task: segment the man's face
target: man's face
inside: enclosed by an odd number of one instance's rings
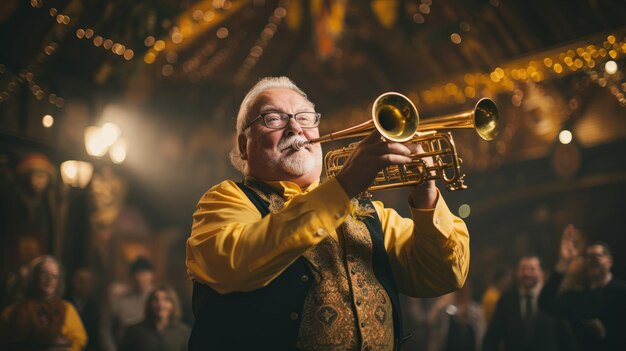
[[[604,248],[600,245],[592,245],[586,249],[585,256],[585,268],[589,276],[593,279],[593,278],[602,279],[607,276],[610,272],[612,265],[612,258],[604,252]]]
[[[90,270],[83,269],[79,269],[75,274],[73,280],[73,291],[76,296],[81,297],[86,297],[92,292],[94,285],[94,277]]]
[[[308,186],[320,177],[322,166],[322,153],[320,144],[313,144],[296,151],[289,146],[291,141],[298,139],[310,140],[319,137],[319,132],[318,128],[303,129],[292,117],[284,129],[271,129],[266,126],[261,118],[250,126],[249,137],[245,140],[245,146],[240,143],[240,147],[245,147],[245,158],[248,163],[249,175],[262,180],[271,181],[277,181],[282,180],[291,181],[302,187]],[[292,114],[299,112],[313,112],[314,110],[310,103],[298,93],[290,89],[277,88],[267,90],[259,95],[254,102],[247,123],[261,114],[269,112],[281,112]]]
[[[133,278],[138,289],[143,293],[147,292],[152,288],[154,281],[154,273],[149,270],[140,270],[133,273]]]
[[[521,259],[518,265],[517,276],[518,284],[525,289],[529,290],[537,286],[537,284],[541,283],[543,278],[543,273],[541,269],[539,259],[536,257],[526,257]]]

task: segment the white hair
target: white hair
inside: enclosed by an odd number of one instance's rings
[[[314,106],[308,99],[306,94],[287,77],[282,76],[280,77],[266,77],[259,80],[249,91],[244,98],[240,106],[236,122],[236,135],[235,144],[230,153],[230,160],[232,165],[244,175],[248,175],[248,165],[246,160],[242,159],[242,155],[239,149],[238,140],[239,135],[243,134],[247,137],[249,134],[249,129],[243,130],[250,118],[249,114],[254,102],[259,95],[267,90],[280,88],[293,90],[302,96],[309,103]]]

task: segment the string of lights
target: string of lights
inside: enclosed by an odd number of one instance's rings
[[[35,73],[38,69],[47,59],[58,51],[59,45],[58,41],[48,39],[47,43],[43,45],[41,50],[36,56],[34,63],[29,64],[26,69],[22,69],[8,80],[7,86],[0,91],[0,103],[7,101],[17,89],[20,84],[28,83],[30,91],[36,99],[41,101],[48,95],[47,101],[53,105],[60,109],[64,107],[65,103],[65,99],[55,92],[47,92],[35,80]],[[51,7],[47,12],[51,17],[55,18],[58,25],[68,26],[71,22],[71,18],[69,15],[60,13],[55,7]],[[43,5],[43,0],[31,0],[30,4],[32,8],[40,9]],[[6,65],[0,65],[3,74],[6,70]],[[53,27],[51,33],[55,32]],[[47,37],[53,37],[52,34]]]
[[[153,64],[162,53],[166,53],[166,60],[168,52],[175,52],[184,48],[187,44],[191,42],[189,39],[215,27],[243,8],[249,1],[242,1],[234,2],[226,0],[218,0],[216,1],[206,1],[200,2],[179,16],[175,24],[171,29],[168,36],[157,40],[152,35],[145,38],[144,43],[149,49],[144,55],[144,62],[147,64]],[[218,31],[217,36],[225,39],[228,35],[228,30],[224,31],[225,27],[221,27]],[[169,68],[164,71],[172,73]]]
[[[250,49],[248,54],[240,67],[236,72],[234,76],[234,82],[239,84],[243,82],[259,61],[270,41],[274,36],[278,29],[278,27],[282,22],[283,18],[287,15],[287,9],[288,1],[283,0],[279,2],[272,15],[269,17],[268,22],[264,27],[254,44]]]
[[[626,106],[624,75],[618,68],[618,63],[626,54],[626,39],[622,33],[618,34],[614,33],[597,38],[583,41],[529,57],[513,61],[494,68],[491,72],[466,73],[455,77],[444,83],[440,83],[432,86],[420,86],[412,93],[411,97],[418,101],[427,105],[442,105],[451,102],[462,103],[477,96],[492,96],[502,92],[512,93],[512,104],[519,107],[524,96],[519,87],[519,83],[531,82],[538,83],[550,78],[563,77],[571,74],[583,72],[589,75],[594,82],[603,87],[609,88],[621,105]]]
[[[106,50],[111,52],[116,55],[123,57],[126,61],[130,61],[134,56],[134,50],[119,42],[115,42],[112,40],[96,34],[93,29],[89,28],[86,29],[82,28],[78,28],[76,31],[76,37],[79,39],[91,40],[95,47],[101,47]]]

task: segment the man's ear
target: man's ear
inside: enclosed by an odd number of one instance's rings
[[[237,138],[238,140],[238,144],[239,152],[241,156],[241,159],[246,160],[247,160],[247,137],[243,134],[239,134]]]

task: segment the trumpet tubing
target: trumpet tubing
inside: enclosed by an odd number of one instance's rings
[[[438,130],[457,129],[473,129],[482,140],[491,141],[497,136],[499,124],[499,113],[495,102],[487,98],[480,99],[473,109],[454,114],[430,118],[420,123],[417,110],[412,102],[402,94],[391,92],[380,95],[375,101],[372,108],[372,119],[364,123],[293,146],[298,149],[307,144],[364,136],[377,129],[385,139],[396,142],[420,143],[425,152],[414,156],[409,164],[389,166],[380,171],[368,190],[372,191],[407,186],[416,186],[431,180],[439,179],[445,183],[448,191],[467,189],[461,169],[462,160],[458,155],[452,134],[448,132],[444,133]],[[334,177],[341,169],[358,144],[354,142],[346,147],[328,152],[325,157],[326,174],[329,178]]]
[[[447,190],[454,191],[468,188],[464,183],[464,175],[461,170],[462,161],[458,156],[453,138],[450,133],[435,133],[410,140],[410,142],[420,143],[425,152],[413,156],[411,162],[407,164],[389,166],[379,171],[368,191],[375,191],[408,186],[418,186],[427,181],[439,179],[444,182]],[[325,157],[326,176],[330,178],[336,176],[359,143],[350,143],[347,147],[328,152]],[[432,164],[427,160],[427,158],[432,158]]]

